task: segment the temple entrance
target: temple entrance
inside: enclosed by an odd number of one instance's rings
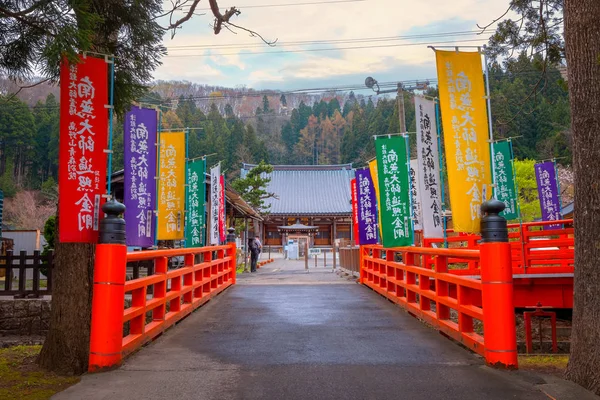
[[[287,240],[288,246],[291,244],[297,245],[298,249],[298,258],[304,258],[308,248],[310,247],[310,237],[306,235],[289,235]]]

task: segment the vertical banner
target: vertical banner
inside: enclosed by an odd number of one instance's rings
[[[414,230],[422,230],[422,208],[419,188],[418,187],[419,175],[418,160],[410,160],[410,171],[411,193],[412,214]]]
[[[98,238],[99,221],[102,217],[101,208],[106,190],[107,155],[103,150],[107,149],[108,139],[108,70],[106,60],[89,57],[80,57],[80,64],[70,64],[65,61],[60,66],[60,101],[59,168],[59,241],[64,242],[79,242],[96,243]]]
[[[220,187],[220,164],[219,164],[212,168],[210,173],[211,177],[211,189],[210,194],[211,198],[210,217],[210,245],[218,245],[220,237],[219,227],[219,223]]]
[[[226,239],[225,226],[226,222],[225,215],[225,185],[224,176],[222,175],[220,176],[219,197],[219,227],[220,243],[224,243]]]
[[[157,114],[156,110],[133,107],[125,116],[124,133],[124,185],[125,191],[123,197],[126,208],[124,217],[126,222],[126,245],[131,246],[150,247],[154,246],[155,223],[154,223],[156,172],[156,164]]]
[[[204,217],[205,213],[204,209],[205,189],[204,162],[203,158],[189,162],[187,165],[187,180],[188,184],[187,199],[187,206],[185,232],[185,247],[201,247],[204,243]]]
[[[512,156],[510,148],[510,143],[507,141],[493,143],[493,157],[492,161],[494,164],[494,182],[496,186],[496,198],[506,204],[505,210],[500,214],[508,220],[511,220],[519,218],[517,207],[517,194],[515,188],[512,160]]]
[[[447,165],[453,226],[456,232],[476,233],[480,231],[481,205],[490,196],[491,170],[488,137],[487,109],[481,58],[478,52],[436,51],[437,69]]]
[[[406,139],[402,136],[392,136],[394,137],[376,138],[375,143],[377,157],[378,177],[380,197],[380,223],[382,234],[382,243],[384,247],[409,246],[413,244],[412,218],[410,204],[409,172],[406,147]]]
[[[372,244],[376,244],[378,240],[377,233],[377,211],[375,193],[375,189],[369,168],[365,168],[356,170],[356,178],[358,206],[357,210],[359,238],[359,245]]]
[[[415,97],[417,140],[418,180],[419,193],[422,205],[422,216],[423,238],[439,238],[444,236],[444,232],[442,212],[439,153],[437,137],[437,125],[435,107],[435,102],[421,97]]]
[[[356,245],[360,245],[359,236],[358,222],[359,220],[358,216],[357,195],[357,183],[356,178],[351,180],[351,196],[352,204],[353,232],[354,242]]]
[[[535,171],[539,198],[542,214],[542,221],[561,220],[560,208],[560,204],[558,192],[558,184],[554,162],[550,161],[535,164]],[[543,229],[560,229],[560,224],[545,225]]]
[[[184,238],[183,217],[184,219],[185,175],[185,132],[162,132],[160,136],[160,158],[158,191],[159,195],[158,202],[158,215],[157,236],[158,240],[176,240]]]
[[[378,174],[377,161],[376,159],[369,162],[369,167],[371,175],[372,180],[375,188],[376,203],[377,213],[378,218],[377,219],[377,223],[379,234],[379,238],[383,237],[382,236],[381,225],[380,220],[381,222],[381,208],[380,199],[381,201],[379,189]]]

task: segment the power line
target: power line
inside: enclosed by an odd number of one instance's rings
[[[184,55],[166,55],[165,57],[177,58],[194,57],[227,56],[228,55],[250,55],[271,54],[292,53],[315,52],[349,50],[363,49],[384,48],[418,46],[436,46],[446,44],[454,44],[461,45],[458,43],[473,42],[482,42],[482,39],[468,39],[466,40],[452,41],[430,42],[408,43],[384,45],[364,46],[346,47],[326,48],[291,50],[265,51],[257,52],[247,52],[225,53],[196,54]]]
[[[300,41],[277,42],[274,47],[284,46],[313,45],[340,44],[392,41],[404,40],[421,39],[440,37],[463,36],[472,36],[481,34],[483,31],[456,31],[454,32],[449,32],[394,36],[373,37],[361,38],[337,39],[310,40]],[[170,46],[166,47],[170,51],[182,51],[194,49],[213,49],[217,48],[230,49],[262,47],[266,46],[261,43],[249,43],[245,44],[235,43],[228,43],[226,44],[202,44],[192,45]]]
[[[364,2],[368,0],[330,0],[328,1],[312,2],[292,3],[274,4],[252,5],[237,7],[241,10],[253,8],[261,8],[284,7],[294,6],[317,5],[330,4],[345,3]],[[211,8],[201,8],[200,11],[211,11]],[[228,9],[232,7],[219,7],[224,9]]]
[[[184,96],[184,100],[211,100],[216,101],[228,99],[238,99],[248,97],[279,96],[283,94],[287,96],[292,95],[300,96],[304,95],[308,96],[322,94],[330,92],[342,92],[366,90],[370,90],[362,84],[352,84],[352,85],[321,87],[298,89],[283,91],[268,90],[244,93],[237,93],[220,96],[203,95],[193,96]],[[428,81],[432,85],[437,84],[437,78],[431,78],[427,79],[421,79],[400,81],[378,82],[380,88],[384,88],[397,87],[398,83],[409,86],[418,82]],[[509,73],[505,72],[493,74],[489,76],[512,79],[516,76],[538,75],[540,71],[533,69]],[[160,99],[154,98],[150,93],[145,96],[157,101],[161,105],[178,101],[180,97]],[[27,106],[31,109],[48,110],[54,110],[59,109],[60,105],[55,106],[39,105]],[[0,104],[2,107],[11,106],[15,107],[23,105],[17,104],[13,101],[8,101],[0,96]],[[375,96],[376,94],[368,94]]]

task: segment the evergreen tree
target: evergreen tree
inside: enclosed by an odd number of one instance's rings
[[[270,106],[268,98],[265,94],[263,97],[263,107],[262,112],[266,114],[270,112]]]

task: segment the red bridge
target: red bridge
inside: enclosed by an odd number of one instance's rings
[[[92,375],[57,398],[164,398],[166,392],[187,398],[205,398],[188,393],[190,383],[177,380],[188,370],[207,372],[193,375],[203,383],[197,392],[207,391],[209,398],[380,398],[401,383],[423,388],[406,398],[431,398],[436,379],[445,379],[437,366],[439,361],[454,374],[464,374],[467,383],[444,381],[447,388],[460,387],[451,398],[547,398],[528,383],[528,388],[480,368],[474,354],[481,355],[486,364],[512,369],[518,366],[514,309],[541,304],[555,308],[572,308],[573,278],[573,220],[563,220],[563,229],[543,230],[544,222],[510,226],[510,242],[480,242],[480,236],[459,236],[449,232],[446,249],[443,239],[425,241],[425,246],[384,249],[380,246],[360,247],[360,282],[426,323],[404,314],[371,292],[338,277],[329,269],[304,270],[304,263],[280,260],[255,274],[243,274],[241,286],[227,292],[127,362],[121,369],[108,374]],[[164,333],[169,328],[236,283],[236,245],[126,253],[124,244],[101,244],[97,246],[89,371],[97,371],[121,366],[127,356]],[[147,263],[149,276],[125,281],[127,263]],[[236,375],[243,383],[232,394],[218,385],[237,368],[247,371]],[[423,366],[427,379],[417,378],[399,366]],[[168,374],[168,381],[152,374],[137,378],[130,372],[143,370]],[[183,267],[168,269],[169,259],[183,258]],[[475,353],[456,347],[447,337],[461,343]],[[433,336],[427,323],[448,337]],[[385,380],[373,387],[378,376]],[[330,364],[325,374],[319,367]],[[328,379],[335,390],[327,391]],[[353,388],[352,378],[361,384]]]

